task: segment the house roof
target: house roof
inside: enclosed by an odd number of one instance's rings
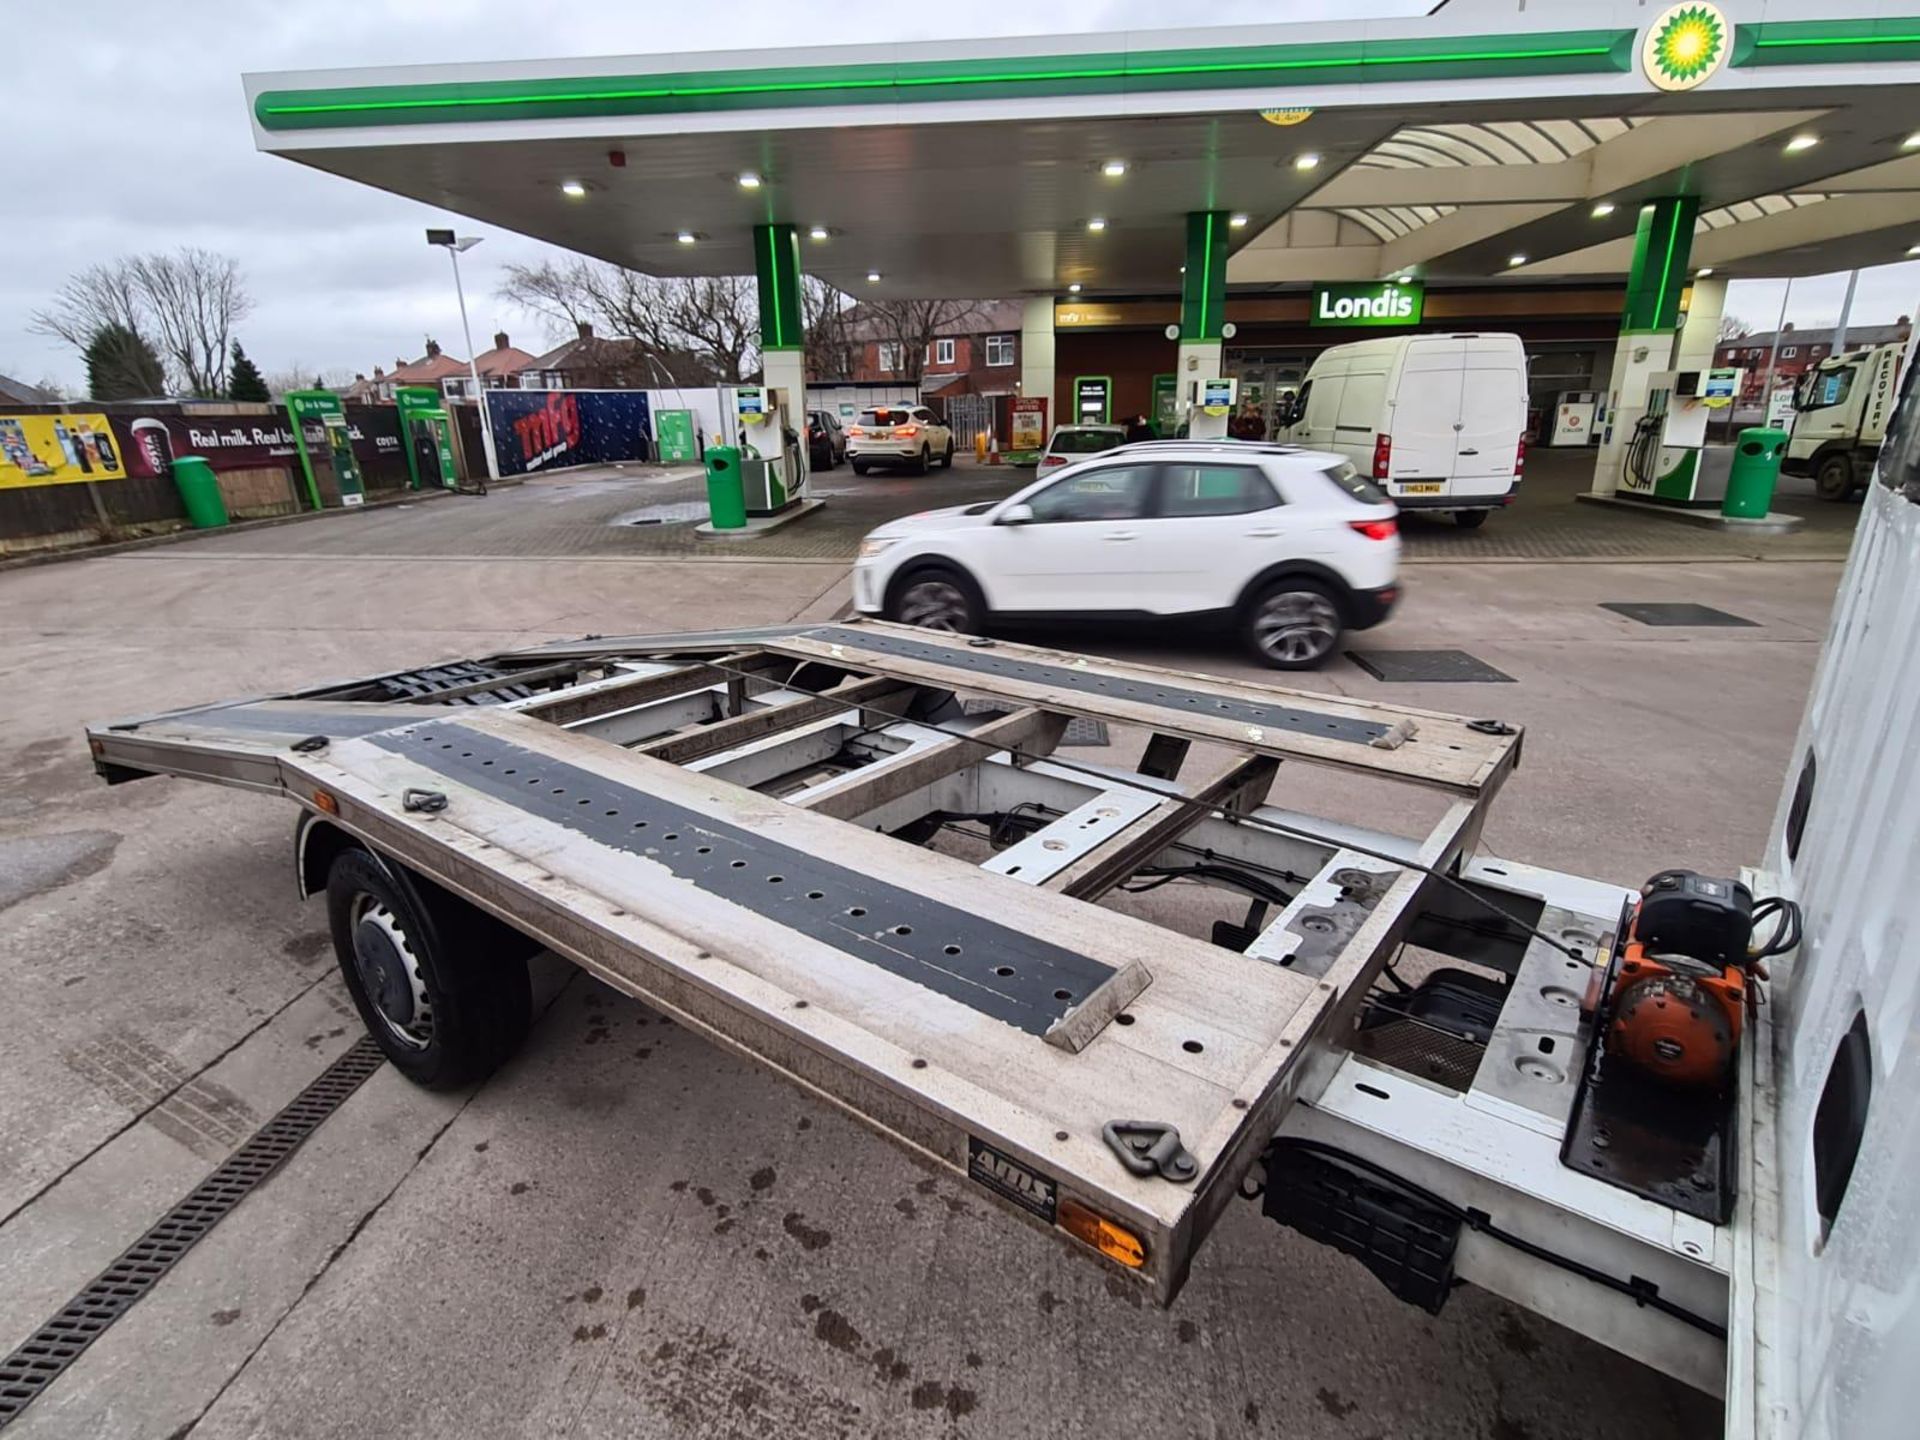
[[[0,399],[14,404],[42,404],[57,403],[57,397],[36,387],[0,374]]]
[[[535,356],[507,342],[476,355],[474,363],[483,375],[512,376],[535,365]],[[504,340],[505,336],[498,336],[498,340]]]
[[[427,354],[417,360],[397,363],[385,378],[393,383],[402,385],[434,384],[450,376],[466,374],[467,363],[441,352]]]

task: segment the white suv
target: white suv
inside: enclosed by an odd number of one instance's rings
[[[875,465],[910,466],[923,474],[936,462],[948,469],[952,466],[955,448],[953,432],[924,405],[880,406],[863,410],[846,430],[846,452],[855,474],[862,474]]]
[[[1255,655],[1278,668],[1308,668],[1331,656],[1343,631],[1379,624],[1399,597],[1397,509],[1341,456],[1280,445],[1236,442],[1157,441],[1123,446],[1048,475],[1002,501],[931,511],[889,522],[865,537],[854,571],[854,605],[859,611],[933,629],[974,632],[994,617],[1231,616]]]

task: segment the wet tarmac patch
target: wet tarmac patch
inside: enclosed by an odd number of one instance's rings
[[[111,859],[122,837],[116,832],[101,830],[83,830],[50,834],[21,836],[0,840],[0,909],[80,880],[103,869]]]

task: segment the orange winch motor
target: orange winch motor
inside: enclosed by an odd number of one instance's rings
[[[1718,1089],[1730,1079],[1751,989],[1754,961],[1746,949],[1752,929],[1752,899],[1744,886],[1683,871],[1665,871],[1649,880],[1633,909],[1606,1006],[1606,1049],[1650,1076],[1676,1085]]]

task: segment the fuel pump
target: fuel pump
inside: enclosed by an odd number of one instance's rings
[[[1642,498],[1680,505],[1718,506],[1724,498],[1733,452],[1730,446],[1708,448],[1706,438],[1707,423],[1716,411],[1730,407],[1745,374],[1735,367],[1709,370],[1675,370],[1650,373],[1645,407],[1634,423],[1620,488]]]
[[[805,443],[790,411],[789,392],[782,387],[740,387],[734,393],[742,451],[741,476],[747,514],[760,516],[773,515],[806,498],[809,475]]]

